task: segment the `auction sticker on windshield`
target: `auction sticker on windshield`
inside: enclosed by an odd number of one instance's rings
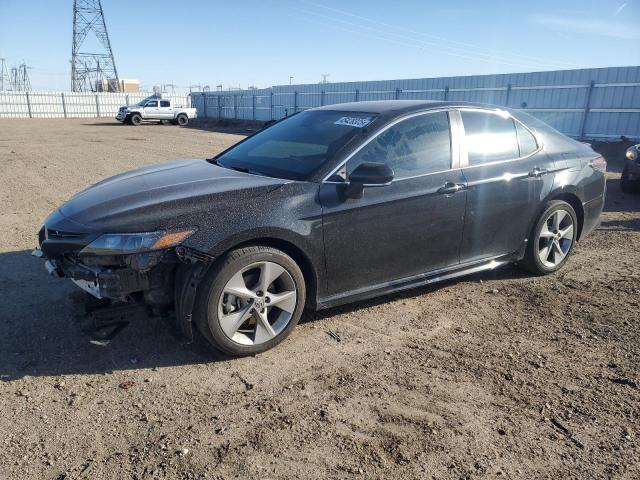
[[[339,125],[343,125],[350,126],[358,128],[363,128],[373,121],[371,117],[342,117],[333,123]]]

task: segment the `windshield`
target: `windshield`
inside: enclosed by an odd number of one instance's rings
[[[216,162],[224,167],[270,176],[295,180],[303,180],[307,178],[374,120],[376,115],[371,113],[316,110],[303,112],[292,116],[258,133],[216,158]]]
[[[155,96],[150,96],[145,98],[136,104],[136,106],[140,106],[141,107],[145,105],[148,100],[156,100],[159,98]]]

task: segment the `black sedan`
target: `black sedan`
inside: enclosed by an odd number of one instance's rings
[[[117,175],[85,189],[49,216],[40,231],[38,255],[46,258],[50,273],[69,278],[92,295],[112,305],[144,305],[157,314],[173,313],[183,332],[190,335],[194,324],[212,345],[232,355],[246,355],[263,351],[282,341],[296,325],[304,308],[321,309],[515,263],[535,274],[548,274],[564,266],[575,244],[596,227],[604,202],[606,161],[587,145],[574,141],[525,113],[478,104],[417,101],[380,101],[340,104],[308,110],[275,123],[211,159],[173,162]]]

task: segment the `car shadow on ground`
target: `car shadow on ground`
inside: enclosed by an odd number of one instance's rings
[[[120,370],[174,366],[189,364],[198,364],[228,360],[225,356],[214,352],[198,339],[189,345],[184,338],[178,337],[167,319],[152,317],[133,320],[106,348],[91,344],[74,319],[76,310],[71,296],[79,290],[70,281],[50,277],[44,269],[42,260],[31,256],[27,250],[0,253],[0,380],[8,381],[25,376],[53,376],[71,374],[100,374]]]
[[[178,336],[169,319],[149,317],[135,319],[108,345],[103,347],[89,343],[89,337],[81,331],[80,326],[74,316],[77,311],[72,298],[78,296],[78,289],[68,280],[50,277],[44,269],[42,260],[31,256],[28,250],[0,254],[0,357],[0,381],[10,381],[27,376],[55,376],[75,374],[101,374],[124,370],[155,368],[229,361],[234,359],[211,349],[198,334],[192,343]],[[323,320],[342,313],[355,311],[394,300],[418,296],[452,285],[455,281],[442,283],[317,312],[306,312],[301,323]],[[465,281],[517,278],[527,275],[514,268],[502,268],[465,278]]]

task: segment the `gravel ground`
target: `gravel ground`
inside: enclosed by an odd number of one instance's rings
[[[610,163],[609,194],[601,228],[578,245],[566,267],[556,275],[534,278],[511,268],[306,316],[287,341],[273,350],[252,358],[230,359],[211,353],[203,343],[184,344],[161,319],[133,323],[108,347],[91,346],[71,320],[70,282],[47,277],[40,260],[30,257],[40,223],[52,209],[88,184],[124,170],[174,159],[209,156],[241,138],[234,134],[156,125],[125,127],[105,120],[0,120],[0,202],[0,438],[0,479],[140,478],[640,478],[640,196],[622,196],[618,186],[624,145],[602,146]]]

